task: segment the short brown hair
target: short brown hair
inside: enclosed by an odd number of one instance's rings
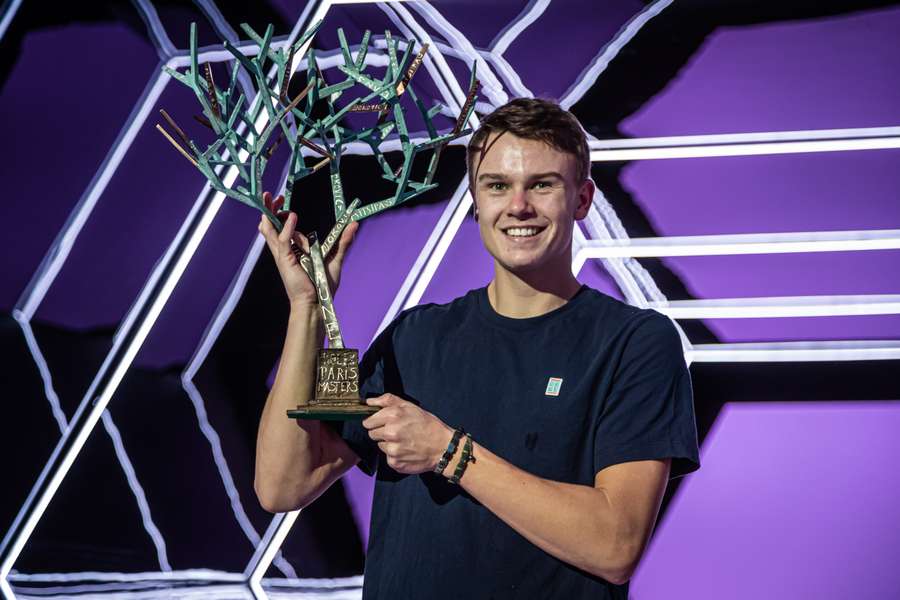
[[[580,184],[588,178],[590,171],[590,154],[585,133],[575,116],[551,100],[532,98],[517,98],[496,109],[482,119],[480,126],[471,137],[467,147],[467,165],[469,173],[470,185],[474,184],[473,164],[475,159],[483,150],[484,143],[492,133],[507,132],[521,138],[541,141],[559,151],[573,155],[576,160],[576,183]]]

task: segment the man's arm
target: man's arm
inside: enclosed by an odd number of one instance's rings
[[[324,338],[321,313],[317,301],[316,290],[301,267],[291,247],[292,238],[307,251],[308,245],[304,236],[294,233],[297,221],[296,213],[286,215],[283,230],[279,234],[265,217],[261,218],[259,228],[272,254],[285,288],[291,308],[284,346],[273,386],[267,399],[259,425],[256,454],[255,490],[262,507],[271,512],[284,512],[307,506],[360,459],[335,432],[317,421],[293,421],[287,418],[286,411],[308,401],[313,396],[315,381],[315,358]],[[357,224],[350,224],[345,230],[333,255],[327,259],[327,269],[333,292],[338,286],[342,261],[357,228]],[[263,197],[269,210],[279,211],[284,198],[273,201],[267,192]]]
[[[595,475],[594,487],[553,481],[537,477],[516,467],[476,443],[472,451],[477,461],[469,464],[460,483],[465,490],[520,534],[548,553],[583,570],[617,584],[627,582],[637,565],[653,529],[668,479],[671,459],[627,462],[609,466]],[[452,436],[452,430],[435,416],[415,405],[389,394],[366,401],[383,409],[362,423],[386,456],[388,466],[401,473],[413,474],[428,471],[434,468]],[[459,457],[458,452],[443,473],[446,478],[452,475]]]
[[[667,483],[671,459],[628,462],[610,466],[596,474],[593,487],[559,482],[540,478],[514,466],[477,444],[473,444],[473,453],[477,461],[468,465],[459,485],[521,535],[548,553],[583,570],[619,585],[629,580],[641,557],[652,532]],[[444,474],[452,475],[452,462]]]
[[[360,459],[332,429],[315,420],[299,420],[295,422],[287,418],[286,411],[313,396],[315,359],[322,335],[322,318],[316,305],[292,307],[283,351],[273,386],[266,401],[259,427],[257,441],[255,489],[262,507],[271,512],[285,512],[306,506],[319,496]]]

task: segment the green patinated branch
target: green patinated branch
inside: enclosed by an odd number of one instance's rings
[[[260,49],[254,56],[248,56],[226,41],[223,46],[235,57],[225,88],[218,86],[210,63],[199,65],[196,24],[190,26],[190,65],[184,73],[164,66],[169,75],[192,90],[203,112],[194,118],[213,132],[214,140],[202,151],[168,113],[160,111],[173,136],[163,125],[156,125],[169,142],[207,178],[213,189],[261,211],[280,232],[283,223],[263,202],[263,175],[276,150],[284,143],[289,147],[283,210],[291,210],[293,190],[298,181],[328,166],[336,222],[321,244],[314,243],[316,259],[298,252],[300,263],[317,287],[327,284],[323,262],[347,225],[396,206],[437,187],[433,180],[443,148],[450,142],[472,132],[464,127],[473,112],[478,85],[473,67],[467,98],[452,130],[441,135],[433,122],[441,110],[440,104],[428,109],[415,92],[410,82],[426,58],[427,44],[416,51],[415,41],[407,41],[401,54],[398,40],[385,31],[385,41],[388,64],[383,77],[377,79],[368,74],[365,62],[372,35],[366,31],[354,57],[341,28],[337,32],[343,63],[336,67],[345,78],[330,84],[321,73],[313,48],[305,51],[321,24],[321,20],[288,47],[272,48],[273,28],[271,24],[261,36],[245,23],[241,28]],[[382,171],[382,177],[395,185],[393,195],[363,205],[359,199],[346,202],[340,166],[347,145],[362,142],[369,147]],[[429,139],[417,144],[410,138],[402,98],[407,93],[425,125]],[[394,169],[380,147],[393,132],[399,141],[402,163]],[[292,98],[289,91],[292,73],[306,53],[306,87]],[[238,73],[243,68],[250,76],[258,92],[254,101],[239,92]],[[412,169],[417,156],[431,150],[432,154],[423,180],[414,179]],[[375,125],[355,129],[348,117],[361,113],[376,113]],[[319,289],[320,297],[328,300],[322,311],[333,313],[330,291]],[[348,90],[362,87],[366,93],[352,98],[342,98]],[[327,116],[314,119],[312,110],[323,105]],[[340,333],[334,320],[332,344],[340,344]]]

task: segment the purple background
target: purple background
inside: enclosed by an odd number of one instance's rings
[[[669,506],[632,585],[633,598],[696,597],[886,597],[900,593],[900,580],[889,562],[898,552],[900,478],[893,467],[900,403],[788,404],[781,403],[733,404],[721,396],[725,408],[702,447],[702,470],[686,478]],[[898,125],[899,121],[900,8],[888,8],[826,18],[717,28],[662,90],[618,125],[623,136],[648,136]],[[0,165],[6,192],[0,222],[8,250],[3,259],[0,310],[8,314],[93,175],[159,60],[143,35],[119,23],[69,25],[30,32],[0,96],[0,116],[12,149]],[[658,235],[900,228],[900,150],[772,156],[640,161],[625,164],[619,181]],[[35,317],[35,323],[76,333],[107,331],[117,327],[202,189],[202,179],[154,130],[151,115],[106,190]],[[159,459],[136,465],[165,536],[178,529],[177,509],[195,516],[201,549],[195,540],[168,541],[174,567],[240,568],[253,551],[229,523],[203,513],[226,502],[188,407],[141,405],[124,390],[112,399],[111,412],[126,421],[125,442],[131,450],[151,448]],[[693,298],[788,295],[894,293],[900,288],[900,253],[887,251],[766,256],[682,258],[663,261]],[[133,369],[178,373],[188,361],[256,235],[256,215],[246,207],[227,200],[137,358]],[[388,213],[365,223],[349,257],[337,305],[348,346],[366,347],[443,209],[446,199]],[[635,1],[556,3],[511,46],[505,57],[534,93],[559,98],[576,80],[587,63],[643,5]],[[704,324],[722,342],[810,339],[898,339],[900,316],[713,320]],[[250,518],[260,532],[267,524],[252,495],[252,422],[246,412],[262,398],[248,397],[238,407],[204,393]],[[492,269],[473,222],[467,217],[421,301],[444,302],[490,280]],[[505,2],[487,7],[470,1],[434,4],[477,47],[486,48],[526,3]],[[382,29],[391,24],[376,6],[338,7],[327,16],[325,32],[343,24],[352,41],[363,28]],[[66,482],[35,535],[36,542],[53,538],[58,523],[79,518],[79,489]],[[367,536],[371,480],[355,469],[346,477],[351,507],[364,541]],[[159,101],[194,136],[203,133],[189,118],[195,103],[186,89],[173,82]],[[620,295],[598,261],[583,269],[582,280],[612,295]],[[60,398],[70,414],[98,364],[79,365],[83,387]],[[104,469],[99,448],[78,458],[86,474]],[[258,320],[287,316],[274,287],[269,308]],[[299,4],[279,8],[289,22],[299,14]],[[175,435],[176,426],[192,432],[191,445]],[[168,28],[176,45],[183,46],[183,30]],[[469,77],[461,62],[449,60],[460,78]],[[88,531],[71,543],[97,544]],[[37,462],[47,457],[50,447],[32,451]],[[56,436],[52,424],[42,424],[44,435]],[[449,173],[451,190],[462,171]],[[448,160],[462,161],[462,153],[448,153]],[[165,473],[153,475],[165,456]],[[278,332],[266,343],[281,344]]]

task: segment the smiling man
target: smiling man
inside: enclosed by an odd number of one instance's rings
[[[629,306],[578,283],[570,271],[574,222],[586,216],[594,193],[586,136],[575,118],[550,100],[516,99],[485,117],[467,147],[469,175],[481,238],[495,265],[491,283],[445,305],[424,305],[404,312],[375,340],[361,364],[362,393],[379,411],[364,421],[337,428],[316,422],[291,423],[282,417],[298,393],[312,395],[314,354],[324,338],[314,290],[289,249],[297,217],[290,215],[280,237],[265,219],[259,225],[278,264],[292,307],[285,349],[258,433],[256,488],[262,505],[273,512],[305,507],[355,463],[376,478],[363,598],[627,598],[628,583],[650,538],[668,480],[700,467],[690,381],[676,327],[660,313]],[[329,267],[335,285],[356,226],[347,230]]]

